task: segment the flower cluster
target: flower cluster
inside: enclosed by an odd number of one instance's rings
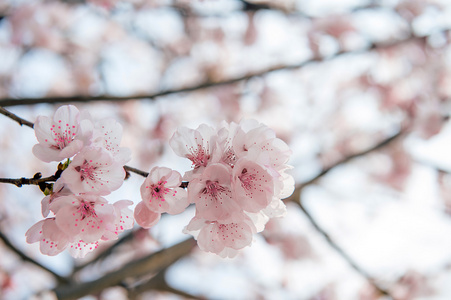
[[[39,242],[41,253],[49,255],[56,255],[67,248],[73,257],[83,257],[88,253],[98,247],[99,241],[117,239],[119,233],[133,227],[133,220],[132,211],[128,208],[133,202],[128,200],[122,200],[110,205],[104,197],[121,186],[125,177],[125,171],[123,166],[130,158],[130,150],[119,146],[122,136],[122,126],[112,118],[93,123],[88,115],[83,116],[76,107],[70,105],[60,107],[52,118],[40,116],[35,123],[34,128],[38,143],[32,148],[35,156],[46,162],[67,160],[60,177],[42,201],[42,214],[46,219],[40,221],[31,227],[26,234],[28,243]]]
[[[224,257],[232,257],[236,255],[238,250],[251,244],[253,234],[262,231],[266,223],[270,218],[284,215],[286,211],[285,206],[281,199],[290,196],[294,189],[294,180],[286,171],[291,168],[286,164],[291,154],[290,150],[284,142],[276,137],[274,131],[264,125],[252,120],[248,120],[238,123],[224,124],[216,130],[206,125],[201,125],[195,130],[183,127],[178,130],[170,140],[170,144],[174,151],[180,156],[188,158],[192,163],[193,169],[185,174],[183,179],[189,182],[187,196],[188,202],[196,204],[196,215],[187,226],[184,231],[191,234],[197,239],[199,247],[205,251],[216,253]]]
[[[51,186],[42,202],[42,213],[45,219],[32,226],[26,233],[28,243],[39,242],[42,254],[55,255],[66,249],[75,257],[82,257],[99,246],[100,241],[117,239],[118,234],[133,227],[134,219],[143,228],[150,228],[159,221],[162,213],[179,214],[192,202],[196,207],[195,216],[184,229],[185,233],[191,234],[197,239],[199,247],[205,251],[216,253],[223,257],[233,257],[243,248],[251,244],[254,234],[262,231],[270,218],[283,216],[287,210],[281,199],[290,196],[294,189],[294,180],[287,172],[291,167],[286,164],[292,152],[283,141],[277,138],[273,130],[254,120],[246,120],[239,123],[223,123],[218,129],[202,124],[195,130],[184,127],[178,129],[169,142],[175,153],[190,160],[193,168],[182,177],[180,173],[165,167],[153,167],[141,187],[142,201],[135,206],[134,215],[128,207],[134,203],[124,199],[111,205],[104,197],[121,186],[125,177],[124,164],[130,160],[130,149],[121,147],[122,125],[111,119],[93,122],[89,115],[83,115],[73,105],[59,107],[52,118],[39,116],[34,126],[38,144],[32,149],[35,156],[46,162],[68,160],[59,166],[60,178]]]
[[[165,167],[154,167],[150,172],[141,187],[142,202],[138,203],[135,209],[134,216],[137,223],[144,228],[150,228],[158,222],[161,216],[161,213],[178,214],[184,211],[184,210],[189,204],[186,191],[181,186],[181,177],[180,173]]]

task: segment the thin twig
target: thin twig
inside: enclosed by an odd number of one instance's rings
[[[132,231],[129,232],[124,235],[113,244],[103,251],[96,256],[96,257],[89,261],[74,267],[73,273],[75,273],[104,259],[108,256],[112,254],[114,250],[115,249],[119,246],[124,244],[133,239],[137,231],[142,230],[146,230],[142,228],[139,228],[138,230]]]
[[[405,39],[382,43],[374,43],[364,49],[349,51],[344,50],[337,52],[334,56],[326,58],[322,57],[317,57],[295,64],[274,66],[269,68],[234,78],[221,81],[212,82],[210,81],[188,87],[172,89],[166,90],[151,94],[139,94],[127,96],[123,96],[101,95],[97,96],[83,95],[78,95],[67,97],[26,98],[6,98],[0,99],[0,105],[5,107],[10,106],[27,105],[31,105],[43,103],[54,103],[102,101],[110,101],[114,102],[131,100],[136,99],[148,99],[153,100],[156,98],[172,94],[188,92],[224,85],[228,85],[239,82],[248,80],[255,77],[263,76],[269,73],[281,70],[290,70],[300,68],[312,63],[320,62],[341,56],[347,54],[358,54],[365,53],[372,50],[381,49],[398,45],[415,40],[424,40],[426,37],[416,37],[411,35]],[[447,31],[445,28],[443,31]]]
[[[16,185],[18,187],[22,187],[22,185],[38,185],[42,183],[51,182],[55,182],[58,178],[54,175],[51,176],[37,179],[33,178],[23,178],[25,177],[13,179],[11,178],[0,178],[0,183],[7,183]]]
[[[68,279],[58,274],[44,266],[39,263],[32,258],[28,256],[13,245],[9,239],[0,231],[0,238],[3,242],[5,246],[15,253],[23,260],[31,263],[43,270],[46,271],[51,274],[56,278],[59,283],[69,283]]]
[[[372,284],[377,291],[381,294],[393,298],[388,291],[378,285],[373,278],[354,261],[322,228],[316,221],[312,215],[306,210],[302,203],[301,192],[305,187],[314,183],[335,168],[346,163],[355,158],[360,157],[387,146],[405,134],[402,130],[388,138],[365,150],[348,156],[328,167],[323,169],[320,173],[311,179],[301,184],[297,185],[292,195],[284,201],[291,201],[297,204],[306,216],[315,229],[321,234],[332,248],[355,270],[365,278],[366,278],[368,282]]]
[[[135,168],[125,165],[124,168],[126,171],[135,173],[144,177],[146,177],[150,174],[147,172],[143,171],[136,168]],[[186,181],[182,181],[179,187],[184,188],[184,189],[188,187],[189,182]]]
[[[166,272],[168,268],[168,267],[162,270],[157,274],[149,280],[132,288],[128,288],[129,292],[129,299],[136,299],[138,295],[139,295],[149,290],[156,290],[162,292],[168,292],[182,297],[188,299],[197,299],[199,300],[204,298],[196,296],[172,287],[168,284],[165,278]]]
[[[314,177],[307,181],[299,185],[300,190],[301,189],[308,185],[312,184],[338,166],[342,165],[355,158],[363,156],[386,146],[390,144],[401,137],[404,133],[403,131],[399,131],[399,132],[371,147],[366,150],[347,156],[342,159],[334,164],[324,169],[318,174]]]
[[[17,122],[22,126],[25,125],[31,128],[33,128],[34,124],[31,122],[21,118],[14,114],[10,112],[4,108],[0,106],[0,113],[12,119]]]
[[[136,168],[135,168],[125,165],[124,168],[126,171],[135,173],[144,177],[146,177],[150,174],[147,172],[143,171]]]
[[[124,279],[158,272],[170,265],[182,257],[190,253],[196,243],[193,238],[189,239],[170,247],[157,252],[135,261],[129,263],[120,269],[110,273],[96,280],[89,282],[85,282],[77,284],[67,285],[60,285],[54,289],[58,299],[62,300],[77,299],[87,295],[97,293],[108,287],[120,284]]]
[[[300,208],[314,227],[326,240],[331,247],[342,257],[347,261],[349,265],[366,279],[379,293],[385,296],[389,296],[393,298],[390,293],[390,292],[383,288],[378,285],[375,280],[352,259],[321,227],[305,208],[302,203],[302,198],[300,198],[299,201],[294,202],[299,205]]]

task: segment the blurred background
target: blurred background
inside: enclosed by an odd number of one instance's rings
[[[190,168],[190,163],[174,155],[167,142],[178,126],[196,127],[202,123],[215,126],[220,122],[254,118],[272,128],[294,150],[290,162],[297,186],[294,195],[286,200],[287,217],[270,221],[262,233],[234,259],[227,259],[195,249],[160,270],[141,276],[128,276],[118,284],[99,290],[83,299],[292,299],[326,300],[423,299],[451,300],[451,125],[449,121],[451,92],[451,2],[447,0],[261,0],[116,0],[0,0],[0,106],[33,123],[38,115],[50,116],[61,105],[70,103],[89,111],[95,121],[107,117],[116,118],[124,127],[122,146],[131,147],[133,155],[130,166],[146,171],[155,166],[171,167],[182,173]],[[0,184],[0,299],[55,299],[52,289],[61,287],[63,282],[42,267],[71,280],[73,285],[102,278],[110,272],[121,269],[135,259],[175,245],[188,237],[181,232],[195,212],[192,208],[180,215],[163,217],[160,223],[150,230],[135,229],[83,259],[75,260],[65,252],[53,257],[41,255],[37,244],[26,244],[24,235],[31,225],[42,219],[40,201],[43,196],[38,187]],[[58,163],[46,164],[34,157],[31,150],[37,142],[32,129],[20,126],[6,116],[0,116],[0,178],[32,177],[37,171],[48,177],[54,173]],[[133,173],[121,188],[105,198],[112,202],[123,199],[140,202],[139,188],[145,178]]]

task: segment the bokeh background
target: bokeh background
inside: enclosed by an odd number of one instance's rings
[[[451,299],[451,126],[449,121],[451,92],[451,2],[447,0],[261,0],[127,0],[0,0],[0,105],[33,123],[38,115],[51,115],[60,105],[71,103],[89,111],[94,119],[114,117],[124,126],[123,145],[132,148],[132,160],[128,165],[146,171],[155,166],[167,166],[184,173],[191,165],[173,153],[167,142],[178,126],[196,127],[202,123],[216,126],[220,122],[254,118],[272,128],[294,150],[290,161],[297,191],[286,202],[288,214],[285,218],[272,220],[260,235],[234,259],[223,259],[195,248],[174,263],[144,276],[129,276],[116,285],[104,289],[84,299],[307,299],[324,300],[425,299],[442,300]],[[30,261],[28,257],[76,284],[98,279],[125,266],[134,260],[172,246],[188,238],[181,231],[195,213],[192,208],[178,216],[166,216],[151,230],[138,229],[82,259],[75,260],[66,253],[51,257],[41,255],[37,244],[27,245],[24,236],[28,228],[42,218],[40,204],[43,195],[36,186],[19,187],[2,183],[0,187],[0,299],[54,299],[53,289],[62,286],[53,275]],[[31,150],[36,141],[33,130],[0,115],[0,178],[32,177],[37,171],[48,177],[56,171],[57,163],[45,164],[33,156]],[[112,202],[123,199],[139,202],[142,177],[133,173],[121,188],[106,198]]]

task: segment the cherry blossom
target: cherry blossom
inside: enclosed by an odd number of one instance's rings
[[[114,231],[116,218],[114,206],[108,203],[106,199],[96,195],[85,195],[77,196],[73,195],[60,197],[52,206],[52,210],[55,211],[55,221],[59,228],[71,237],[78,237],[74,240],[82,240],[88,243],[97,241],[102,238],[107,231]]]
[[[89,121],[85,120],[81,123],[80,118],[80,111],[74,106],[69,105],[60,107],[51,118],[43,116],[39,116],[34,124],[35,134],[39,143],[33,147],[33,152],[36,157],[45,162],[58,161],[74,156],[86,144],[90,134],[90,128]]]
[[[214,152],[217,148],[216,138],[217,139],[216,131],[208,125],[202,124],[195,131],[186,127],[182,127],[177,130],[172,137],[169,142],[170,145],[176,154],[182,157],[186,157],[192,162],[193,170],[184,174],[184,179],[189,181],[197,174],[201,173],[206,166],[213,160]]]
[[[99,146],[111,152],[114,158],[118,163],[123,164],[127,163],[130,160],[131,152],[129,148],[119,146],[122,138],[122,134],[123,130],[122,125],[114,119],[109,118],[96,122],[95,125],[93,134],[92,145]]]
[[[144,203],[145,202],[139,202],[135,208],[134,213],[134,217],[138,225],[139,225],[144,228],[150,228],[157,224],[161,217],[161,213],[155,212],[149,209]]]
[[[99,196],[86,194],[78,196],[73,195],[58,197],[56,201],[50,203],[50,210],[55,213],[55,217],[45,219],[38,222],[29,229],[26,234],[28,243],[40,242],[40,249],[43,254],[50,255],[55,255],[61,252],[67,248],[72,256],[77,257],[83,257],[88,253],[97,248],[100,241],[105,240],[113,240],[117,239],[119,234],[124,231],[133,227],[132,211],[128,208],[133,202],[125,199],[110,205],[106,199]]]
[[[274,186],[273,179],[269,173],[261,166],[254,162],[245,158],[238,161],[233,170],[232,177],[236,201],[238,202],[242,209],[251,212],[257,212],[266,207],[271,202],[274,192]]]
[[[157,223],[162,213],[177,214],[182,213],[189,203],[186,190],[180,187],[182,181],[180,173],[165,167],[154,167],[150,172],[141,187],[142,202],[139,203],[135,210],[135,216],[137,223],[143,227],[148,228]]]
[[[196,205],[196,215],[187,227],[185,232],[192,234],[197,238],[199,246],[203,250],[216,253],[222,256],[235,256],[238,250],[252,243],[252,234],[263,231],[266,223],[272,218],[284,216],[287,208],[281,199],[289,196],[294,190],[294,178],[287,172],[292,168],[287,164],[291,151],[285,142],[277,138],[273,130],[255,120],[244,120],[239,123],[223,123],[215,132],[211,127],[200,125],[196,131],[185,128],[179,129],[172,138],[170,144],[176,153],[191,160],[193,164],[193,170],[186,172],[184,178],[189,179],[188,192],[188,200]],[[157,222],[157,216],[152,220]],[[139,210],[142,215],[144,210]]]
[[[50,193],[50,194],[45,197],[41,200],[42,215],[45,217],[49,216],[50,210],[50,204],[58,198],[58,197],[65,196],[73,194],[70,190],[64,183],[62,179],[61,178],[57,180],[53,186],[53,190]]]
[[[232,169],[222,164],[216,163],[207,167],[202,174],[202,177],[193,179],[188,186],[188,197],[190,201],[196,204],[196,217],[207,219],[207,220],[228,221],[235,220],[237,215],[241,215],[241,210],[233,196],[231,184],[231,175]]]
[[[154,167],[149,174],[141,187],[141,195],[144,203],[150,210],[161,213],[178,214],[182,212],[188,206],[187,191],[180,187],[182,181],[180,173],[165,167]]]
[[[51,256],[56,255],[65,250],[68,245],[70,241],[70,237],[58,227],[56,223],[55,218],[48,218],[38,222],[31,227],[26,233],[26,239],[27,243],[32,243],[39,242],[40,248],[41,253]]]
[[[75,193],[95,193],[101,195],[106,195],[119,188],[122,184],[125,177],[125,171],[122,165],[115,161],[111,153],[103,148],[85,147],[80,153],[76,155],[66,170],[62,173],[61,178],[68,187]]]
[[[226,224],[214,221],[213,222],[203,219],[194,217],[184,230],[185,233],[190,233],[197,239],[199,248],[204,251],[216,253],[222,257],[233,257],[238,253],[237,251],[251,244],[253,237],[252,237],[255,232],[255,228],[249,218],[244,218],[239,222],[226,223]]]

